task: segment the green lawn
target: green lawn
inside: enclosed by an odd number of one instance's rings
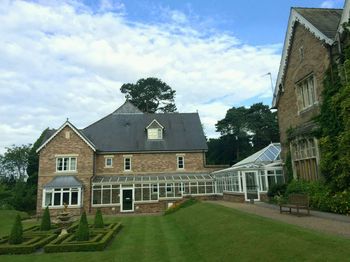
[[[121,220],[124,226],[111,245],[104,252],[71,253],[0,256],[0,261],[85,261],[213,261],[296,261],[344,261],[350,257],[350,240],[323,234],[263,218],[209,203],[199,203],[167,216],[142,216],[104,219],[111,221]],[[12,215],[7,211],[0,211],[0,219],[1,223],[0,234],[8,233],[10,226],[5,224],[10,224],[12,219],[6,216]]]

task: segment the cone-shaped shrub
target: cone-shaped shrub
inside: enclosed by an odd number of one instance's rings
[[[23,231],[21,219],[19,214],[18,213],[13,224],[9,238],[9,244],[18,244],[22,243],[23,239]]]
[[[51,221],[50,216],[49,209],[47,206],[43,214],[43,216],[41,222],[40,230],[43,231],[47,231],[51,229]]]
[[[89,229],[86,215],[85,211],[84,211],[81,216],[78,228],[76,232],[76,240],[79,241],[85,241],[89,240]]]
[[[94,227],[97,228],[104,228],[104,223],[101,210],[99,209],[98,209],[95,215],[94,223]]]

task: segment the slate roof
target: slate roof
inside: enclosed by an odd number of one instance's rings
[[[342,13],[342,9],[315,8],[302,8],[296,7],[294,9],[313,25],[326,36],[329,38],[333,39],[336,35],[339,23]]]
[[[206,141],[198,113],[159,113],[153,114],[147,113],[143,113],[129,102],[126,102],[114,112],[85,128],[78,130],[81,134],[94,144],[97,151],[104,152],[133,152],[156,151],[207,151],[207,146]],[[146,128],[153,120],[157,120],[163,127],[163,139],[159,140],[148,140],[147,135]],[[56,130],[49,130],[43,143],[53,135]]]
[[[55,177],[48,183],[44,185],[44,188],[63,188],[74,187],[78,187],[78,188],[82,187],[82,183],[74,176],[68,176],[64,175],[66,176],[59,176]]]

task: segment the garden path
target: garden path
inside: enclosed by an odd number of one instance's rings
[[[249,213],[264,217],[269,218],[287,223],[296,225],[325,233],[339,235],[350,239],[350,217],[348,216],[334,214],[316,211],[310,211],[310,216],[305,215],[299,216],[294,214],[284,213],[280,214],[278,206],[272,205],[265,203],[261,202],[257,202],[254,204],[242,203],[238,203],[223,201],[207,201],[214,204],[219,204],[223,206],[240,210]],[[305,212],[305,209],[300,212]]]

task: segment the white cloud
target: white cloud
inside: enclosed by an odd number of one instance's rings
[[[121,3],[115,6],[112,1],[102,1],[98,13],[75,1],[41,3],[18,1],[4,1],[0,6],[0,131],[0,149],[13,144],[32,143],[47,126],[58,128],[68,116],[77,127],[84,127],[109,113],[122,104],[124,97],[119,90],[122,84],[128,82],[136,82],[139,78],[153,76],[160,78],[177,91],[176,103],[180,112],[193,112],[198,109],[208,137],[216,136],[214,124],[225,115],[227,109],[244,101],[256,97],[266,97],[271,91],[269,79],[260,77],[268,72],[276,73],[280,57],[280,45],[254,46],[241,44],[235,37],[226,33],[197,31],[193,28],[184,14],[173,10],[167,23],[155,24],[145,24],[128,21],[124,15],[125,8]]]
[[[340,6],[343,2],[343,0],[325,0],[327,1],[323,1],[320,6],[322,7],[320,8],[334,8]]]

